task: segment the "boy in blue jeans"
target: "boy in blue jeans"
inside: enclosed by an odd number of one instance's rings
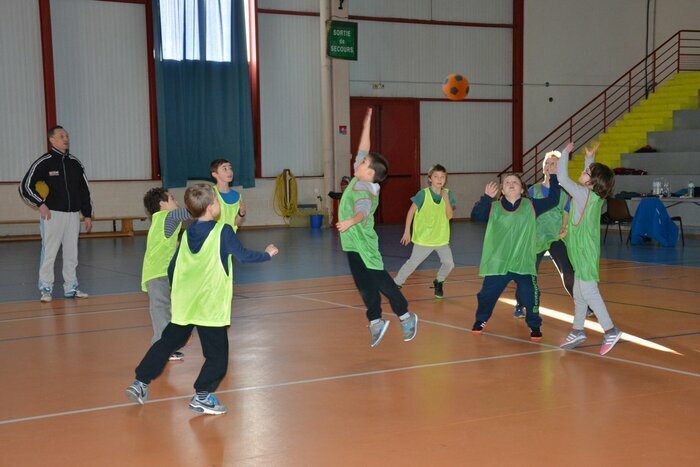
[[[195,327],[197,327],[205,361],[194,385],[195,393],[188,406],[192,411],[204,414],[224,414],[228,409],[212,394],[226,374],[228,363],[228,338],[227,331],[230,324],[232,295],[233,295],[231,254],[242,262],[265,262],[278,253],[278,249],[273,245],[268,245],[263,253],[244,249],[230,225],[215,221],[220,216],[220,204],[210,184],[197,184],[188,188],[185,194],[185,202],[188,210],[196,221],[189,226],[183,235],[181,244],[170,263],[168,273],[172,286],[172,319],[164,330],[160,339],[152,345],[135,371],[136,379],[126,390],[127,397],[133,401],[142,404],[148,399],[148,384],[160,375],[171,353],[186,343]]]

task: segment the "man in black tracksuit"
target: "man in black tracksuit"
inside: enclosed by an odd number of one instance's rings
[[[36,160],[24,177],[19,188],[20,195],[24,201],[38,209],[41,215],[41,225],[42,247],[39,276],[39,286],[42,302],[51,302],[54,277],[54,264],[58,249],[62,246],[63,258],[64,298],[87,298],[87,294],[79,290],[76,272],[78,262],[77,246],[80,229],[80,212],[84,215],[86,231],[90,231],[92,226],[92,207],[88,182],[81,162],[69,152],[69,135],[62,127],[58,126],[49,130],[48,137],[52,147],[50,151]],[[37,190],[36,183],[42,181],[48,186],[48,193],[45,200]]]

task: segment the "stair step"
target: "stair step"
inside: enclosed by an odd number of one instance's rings
[[[647,137],[650,146],[660,151],[669,152],[677,152],[700,151],[700,129],[683,130],[656,132],[650,132]]]

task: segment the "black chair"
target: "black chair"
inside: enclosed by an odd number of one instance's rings
[[[680,216],[673,216],[675,217],[671,217],[671,220],[680,224],[680,234],[682,242],[683,247],[684,245],[684,233],[683,228],[682,217]]]
[[[617,224],[619,232],[620,242],[622,242],[621,225],[624,224],[632,224],[633,218],[630,213],[625,199],[617,198],[607,198],[607,219],[604,239],[604,243],[606,242],[609,226],[612,224]],[[630,242],[631,228],[627,238],[627,242]]]

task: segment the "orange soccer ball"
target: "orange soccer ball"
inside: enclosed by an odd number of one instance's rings
[[[452,74],[444,79],[442,86],[443,92],[448,99],[453,100],[461,100],[465,98],[469,92],[470,87],[469,82],[463,75],[457,74]]]

